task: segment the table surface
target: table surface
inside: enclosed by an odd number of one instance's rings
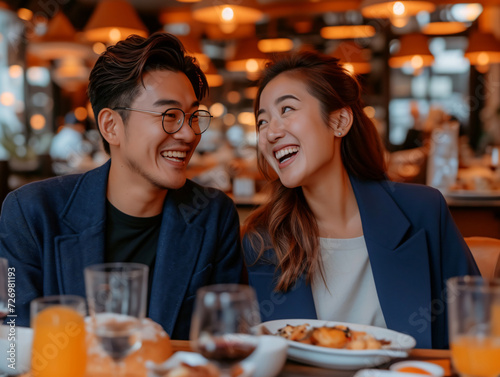
[[[324,376],[345,377],[351,377],[358,371],[333,370],[306,365],[288,360],[278,377],[289,377],[316,376],[320,377]],[[413,349],[410,353],[409,357],[404,360],[417,360],[433,362],[442,366],[445,370],[445,376],[453,376],[450,365],[450,350],[417,349]],[[189,341],[172,340],[172,346],[174,351],[192,351],[190,346]],[[392,363],[403,360],[401,359],[395,359],[385,365],[379,366],[380,369],[385,369]]]

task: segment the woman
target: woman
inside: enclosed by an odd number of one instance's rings
[[[420,348],[444,348],[448,346],[445,294],[445,281],[452,276],[479,273],[470,252],[453,221],[443,197],[437,190],[425,186],[396,183],[386,180],[383,149],[374,125],[364,113],[359,82],[339,65],[337,59],[311,52],[305,52],[281,58],[264,71],[255,103],[255,111],[258,133],[258,155],[259,167],[270,182],[271,192],[269,201],[256,210],[246,221],[244,229],[244,248],[250,283],[257,291],[263,320],[291,318],[313,318],[376,325],[411,334]]]

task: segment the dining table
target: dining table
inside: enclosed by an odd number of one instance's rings
[[[321,377],[352,377],[358,370],[342,370],[321,368],[292,361],[288,359],[277,377],[300,377],[304,376]],[[409,352],[408,358],[397,358],[375,368],[380,369],[388,369],[392,363],[404,360],[414,360],[431,362],[440,365],[445,370],[444,377],[452,377],[456,376],[451,366],[451,354],[449,350],[427,349],[414,349]],[[192,352],[190,342],[185,340],[171,340],[173,352],[182,351]]]

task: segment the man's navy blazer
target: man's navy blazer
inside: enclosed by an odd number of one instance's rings
[[[87,266],[104,262],[105,249],[106,191],[110,161],[102,166],[84,174],[58,177],[25,185],[8,195],[3,204],[0,220],[0,256],[8,259],[16,274],[16,303],[17,325],[29,326],[29,302],[39,296],[70,294],[85,296],[83,269]],[[240,283],[243,264],[241,254],[238,216],[233,201],[223,193],[215,189],[202,187],[188,180],[182,189],[168,191],[164,205],[151,291],[148,316],[162,325],[166,332],[174,339],[185,339],[189,337],[190,320],[197,289],[204,285],[220,283]]]
[[[454,222],[444,199],[438,190],[422,185],[397,183],[388,181],[365,181],[350,177],[360,212],[364,236],[378,296],[387,328],[409,334],[415,338],[419,348],[448,348],[448,336],[446,296],[446,280],[453,276],[479,274],[476,264],[464,240]],[[266,250],[264,258],[255,263],[256,253],[245,236],[243,247],[248,267],[249,282],[257,291],[263,321],[277,319],[298,318],[317,319],[311,288],[302,277],[291,290],[283,294],[274,291],[279,272],[271,262],[274,258],[272,249]]]

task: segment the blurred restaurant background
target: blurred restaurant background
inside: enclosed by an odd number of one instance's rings
[[[86,92],[89,72],[98,56],[110,45],[132,34],[146,35],[161,30],[177,35],[199,62],[208,77],[211,95],[202,103],[216,118],[205,134],[189,166],[189,177],[202,184],[217,187],[234,197],[242,220],[264,197],[264,183],[256,167],[256,133],[252,106],[260,71],[271,56],[285,51],[316,50],[338,57],[346,69],[358,76],[363,88],[366,114],[372,119],[385,144],[389,176],[392,180],[430,185],[442,190],[463,236],[500,236],[500,0],[466,1],[436,0],[428,1],[336,0],[10,0],[0,4],[0,202],[11,191],[29,182],[58,175],[83,172],[100,165],[108,158],[101,148],[100,139]]]

